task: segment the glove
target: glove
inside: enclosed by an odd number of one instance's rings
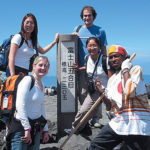
[[[131,66],[132,68],[132,63],[128,60],[130,59],[125,59],[127,60],[124,60],[121,66],[121,70],[128,69],[130,70]]]

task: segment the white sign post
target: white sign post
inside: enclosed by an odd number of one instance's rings
[[[62,51],[61,52],[61,85],[61,111],[62,113],[67,112],[75,112],[75,71],[72,67],[72,66],[75,61],[75,43],[73,42],[61,42],[61,50],[64,50]]]
[[[64,129],[67,128],[71,128],[71,126],[77,111],[77,105],[76,86],[77,81],[76,76],[76,72],[72,67],[73,63],[77,62],[78,41],[78,37],[75,35],[70,34],[68,35],[63,34],[65,35],[60,35],[59,38],[57,58],[57,62],[58,66],[57,75],[58,87],[57,85],[58,90],[57,101],[58,99],[57,108],[57,115],[58,131],[60,135],[63,135],[64,133]]]

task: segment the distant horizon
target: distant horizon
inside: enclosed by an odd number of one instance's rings
[[[48,76],[45,76],[42,80],[45,86],[49,87],[52,86],[57,86],[57,76],[51,75],[52,76],[46,75]],[[150,84],[150,74],[145,75],[144,73],[143,75],[145,84]]]
[[[61,0],[56,0],[52,1],[48,0],[42,1],[36,1],[29,0],[23,1],[17,0],[13,1],[7,0],[1,2],[0,14],[0,19],[4,21],[1,23],[0,34],[0,43],[2,43],[4,39],[8,38],[12,34],[18,33],[20,31],[22,19],[27,13],[31,13],[35,15],[37,20],[38,26],[38,42],[40,46],[44,47],[53,42],[56,33],[65,34],[72,34],[75,27],[79,25],[83,25],[84,23],[80,16],[81,11],[83,7],[88,5],[94,7],[97,13],[96,19],[94,20],[94,24],[99,26],[105,30],[108,44],[106,48],[108,49],[111,45],[117,44],[121,45],[128,51],[130,55],[135,52],[136,56],[133,61],[133,64],[137,64],[141,66],[144,74],[150,74],[149,64],[150,64],[149,38],[150,32],[149,28],[150,26],[150,21],[149,17],[150,11],[149,7],[150,5],[150,1],[148,0],[136,1],[138,0],[127,0],[123,1],[119,0],[111,1],[113,0],[94,0],[96,1],[88,0],[77,0],[73,1]],[[51,67],[48,74],[50,75],[57,76],[57,44],[51,50],[44,54],[44,55],[48,57],[50,61]]]
[[[50,74],[46,75],[47,78],[48,76],[51,77],[56,77],[58,75],[48,75]],[[143,74],[143,76],[148,75],[150,76],[150,74]]]

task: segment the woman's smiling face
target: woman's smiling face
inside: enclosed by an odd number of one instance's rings
[[[42,60],[38,62],[38,63],[33,65],[33,69],[35,74],[37,75],[35,76],[38,76],[42,78],[43,77],[47,74],[49,69],[49,65],[46,59],[42,59]]]
[[[27,17],[27,18],[24,22],[24,29],[26,32],[27,33],[32,33],[34,29],[34,22],[32,18],[33,17]]]
[[[100,48],[97,42],[93,39],[89,40],[89,41],[87,45],[87,49],[92,58],[97,58],[98,54],[99,54],[99,50]]]

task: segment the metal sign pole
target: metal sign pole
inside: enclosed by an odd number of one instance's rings
[[[59,41],[57,51],[57,86],[58,90],[57,99],[57,123],[58,135],[62,136],[65,134],[64,131],[65,128],[71,128],[72,124],[72,123],[77,112],[77,107],[76,84],[77,83],[76,78],[76,73],[74,69],[72,67],[73,63],[77,62],[77,56],[78,42],[78,38],[76,35],[70,34],[60,34],[59,39]]]

